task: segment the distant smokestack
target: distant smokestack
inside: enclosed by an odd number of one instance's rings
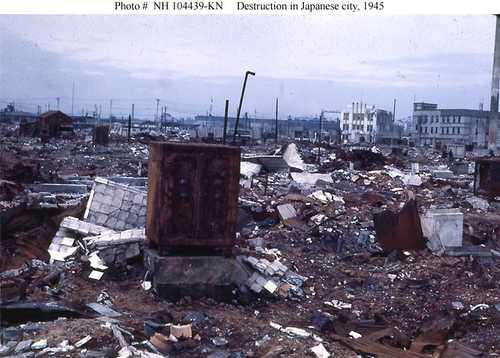
[[[489,117],[489,128],[488,147],[491,151],[496,149],[497,133],[497,128],[499,103],[500,61],[500,15],[496,15],[496,25],[495,38],[493,66],[492,76],[491,93],[490,112]]]
[[[479,104],[479,110],[483,111],[483,104],[481,101]]]

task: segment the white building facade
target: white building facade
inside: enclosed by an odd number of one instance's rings
[[[341,139],[343,143],[373,143],[385,141],[389,142],[400,139],[402,134],[402,128],[394,123],[393,117],[391,112],[384,110],[378,109],[374,106],[369,106],[365,103],[361,102],[353,102],[347,109],[341,113]]]

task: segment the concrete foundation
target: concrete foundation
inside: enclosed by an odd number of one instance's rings
[[[246,291],[245,284],[250,276],[249,270],[236,258],[230,258],[218,256],[160,256],[156,250],[144,249],[144,255],[145,265],[150,274],[153,287],[159,296],[170,301],[176,301],[186,296],[196,298],[209,297],[219,301],[231,301],[235,296],[236,289]]]

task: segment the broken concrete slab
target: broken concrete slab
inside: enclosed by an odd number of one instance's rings
[[[472,246],[468,247],[450,247],[445,249],[444,254],[450,256],[468,256],[487,257],[498,256],[494,250],[479,246]]]
[[[325,204],[331,202],[336,202],[340,204],[345,204],[345,202],[343,198],[326,191],[320,190],[318,190],[308,195],[308,198],[311,198],[320,201],[320,202]]]
[[[404,175],[401,179],[405,185],[412,186],[418,186],[422,185],[422,180],[420,176],[415,174],[411,174],[407,175]]]
[[[103,316],[115,318],[113,317],[120,317],[122,314],[114,310],[108,306],[99,303],[93,302],[92,303],[88,303],[86,306],[90,308],[94,311],[98,313]]]
[[[474,209],[478,209],[483,211],[487,211],[490,205],[489,205],[488,201],[482,198],[475,196],[470,197],[466,198],[466,200]]]
[[[280,218],[282,221],[286,221],[294,218],[297,216],[297,212],[292,204],[284,204],[282,205],[278,205],[277,208],[278,214]]]
[[[290,175],[293,181],[294,181],[300,184],[309,185],[316,185],[319,180],[329,183],[333,183],[333,180],[330,174],[312,173],[299,173],[292,172]]]
[[[240,162],[240,175],[246,178],[251,178],[259,174],[262,168],[262,165],[260,164],[249,162],[244,161]]]
[[[147,183],[148,178],[146,177],[134,177],[114,176],[105,177],[105,180],[106,179],[113,182],[124,184],[128,186],[139,187],[145,187]]]
[[[56,184],[49,183],[45,184],[31,184],[26,187],[33,192],[38,192],[38,193],[42,192],[51,193],[67,193],[84,194],[88,193],[89,189],[88,189],[87,185],[77,184]]]
[[[68,257],[72,256],[78,249],[80,247],[76,246],[71,246],[65,245],[62,243],[59,244],[54,241],[58,241],[57,240],[56,238],[51,244],[47,250],[49,254],[51,259],[57,261],[66,261]]]
[[[124,244],[130,244],[145,241],[145,229],[131,229],[116,233],[105,233],[101,235],[95,236],[87,237],[83,240],[98,247],[105,246]]]
[[[283,155],[283,158],[290,168],[292,170],[304,171],[305,169],[305,164],[299,154],[295,143],[290,143],[287,147]]]
[[[69,216],[64,218],[60,225],[60,227],[73,231],[85,236],[94,235],[99,235],[103,233],[114,233],[114,231],[108,228],[88,222],[86,222],[74,217]]]
[[[429,242],[429,247],[434,251],[438,251],[442,248],[455,247],[462,247],[463,229],[463,213],[460,212],[460,209],[430,209],[421,216],[422,229],[424,236],[428,238]]]
[[[438,179],[449,179],[454,177],[454,176],[453,172],[447,169],[437,169],[432,171],[432,177]]]
[[[103,178],[96,178],[94,185],[89,198],[84,218],[86,221],[118,231],[129,229],[144,227],[146,219],[146,213],[147,195],[146,191],[142,190],[122,184],[116,183]]]

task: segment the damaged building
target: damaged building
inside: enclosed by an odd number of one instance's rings
[[[479,148],[485,148],[488,142],[489,124],[489,118],[490,112],[482,109],[482,107],[476,110],[472,109],[439,109],[437,104],[420,102],[421,103],[414,103],[413,114],[413,123],[416,141],[420,146],[431,146],[435,148],[445,147],[459,144],[463,146],[468,145]],[[496,142],[500,145],[500,139]]]

